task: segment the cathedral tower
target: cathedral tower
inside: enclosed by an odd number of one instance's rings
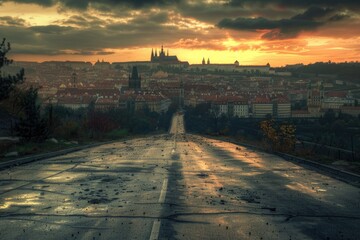
[[[131,75],[129,77],[129,81],[128,86],[129,84],[129,89],[140,90],[141,88],[141,77],[138,73],[137,67],[135,66],[133,66]]]

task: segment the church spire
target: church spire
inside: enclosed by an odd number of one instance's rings
[[[203,56],[202,63],[204,66],[205,64],[205,58]]]
[[[129,75],[129,81],[128,83],[129,89],[133,89],[137,91],[141,89],[141,77],[138,72],[138,70],[136,66],[133,66],[131,75]]]

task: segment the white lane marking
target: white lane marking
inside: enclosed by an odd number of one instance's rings
[[[149,240],[157,240],[159,235],[161,223],[161,221],[159,218],[157,221],[156,219],[153,223],[151,234]],[[163,203],[165,202],[166,195],[168,183],[168,179],[165,178],[162,185],[160,196],[158,202],[162,204]]]
[[[168,179],[164,179],[160,195],[158,202],[160,203],[164,203],[165,201],[166,194],[167,190],[168,183]]]
[[[160,230],[161,222],[160,220],[155,220],[153,223],[153,225],[151,233],[149,240],[158,240]]]
[[[149,240],[157,240],[159,235],[161,222],[158,218],[158,220],[154,221],[151,233]],[[166,195],[168,183],[168,179],[165,178],[162,185],[160,196],[158,202],[162,204],[163,203],[165,202]]]

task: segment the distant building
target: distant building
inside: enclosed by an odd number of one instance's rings
[[[348,114],[353,116],[355,117],[359,117],[360,115],[360,106],[342,106],[340,109],[342,113]]]
[[[151,62],[153,63],[170,64],[175,64],[180,63],[180,62],[177,57],[178,56],[169,56],[169,51],[167,51],[166,55],[163,47],[164,46],[161,46],[161,50],[158,55],[158,53],[156,49],[155,52],[152,50],[151,55]]]
[[[261,97],[259,96],[253,101],[252,106],[252,116],[255,118],[264,118],[268,115],[273,115],[273,105],[272,100],[266,97]]]
[[[273,116],[276,118],[290,118],[291,116],[291,103],[287,98],[283,97],[279,97],[274,99],[273,100]]]
[[[119,97],[115,98],[107,98],[99,97],[95,102],[95,109],[101,111],[106,111],[111,109],[115,109],[119,108]]]
[[[311,84],[309,82],[308,86],[307,97],[307,104],[308,110],[313,117],[320,117],[327,109],[337,110],[337,111],[341,109],[345,106],[355,106],[355,100],[352,95],[350,91],[349,92],[343,91],[339,91],[325,92],[324,90],[323,83],[321,83],[319,88],[314,90],[311,88]]]
[[[240,65],[238,61],[237,60],[233,63],[227,64],[222,64],[210,63],[210,59],[209,58],[206,65],[206,63],[204,57],[201,63],[202,64],[192,64],[189,66],[189,70],[216,72],[229,72],[250,73],[254,73],[252,74],[258,73],[269,74],[270,66],[269,64],[263,65]]]
[[[212,104],[212,110],[216,117],[225,116],[229,117],[229,108],[228,103],[226,99],[216,99]]]
[[[138,90],[142,89],[141,88],[141,77],[138,73],[137,67],[135,66],[133,66],[131,75],[129,77],[129,81],[128,83],[129,89]]]
[[[311,88],[311,84],[309,81],[308,88],[307,99],[307,103],[308,107],[321,107],[322,101],[323,103],[325,93],[323,88],[322,83],[319,89],[314,90]]]
[[[149,110],[153,112],[162,113],[166,112],[171,104],[171,100],[160,94],[154,94],[156,93],[152,94],[140,94],[136,95],[135,99],[134,106],[135,111],[139,111],[139,110],[147,108]]]
[[[248,118],[249,116],[249,106],[247,100],[239,96],[214,96],[214,98],[213,99],[209,99],[211,102],[211,110],[217,117],[224,116],[229,117]]]
[[[111,69],[111,64],[108,62],[103,61],[105,60],[99,61],[99,60],[94,64],[94,68],[100,70],[107,70]]]
[[[81,97],[75,96],[64,96],[60,98],[58,98],[57,103],[57,105],[75,110],[82,108],[87,108],[92,101],[96,101],[94,100],[97,99],[91,96],[79,96]]]
[[[243,118],[248,118],[249,116],[249,106],[247,102],[243,101],[237,101],[233,103],[233,115],[234,117]]]

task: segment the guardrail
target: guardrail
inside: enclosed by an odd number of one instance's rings
[[[48,158],[59,156],[78,151],[93,147],[96,147],[101,145],[110,144],[115,142],[117,141],[109,141],[107,142],[97,143],[86,145],[70,148],[57,151],[48,153],[39,154],[31,156],[13,159],[11,160],[0,162],[0,170],[3,169],[28,163]]]
[[[275,154],[289,161],[305,165],[310,166],[325,172],[329,173],[334,177],[340,180],[342,180],[349,183],[355,183],[356,185],[360,185],[360,175],[343,170],[338,169],[331,166],[330,166],[315,162],[311,160],[306,159],[291,155],[279,152],[275,152]]]
[[[306,159],[292,155],[280,152],[274,152],[272,153],[278,156],[279,156],[288,161],[296,163],[306,167],[306,166],[311,167],[311,169],[317,170],[327,174],[328,175],[337,179],[351,184],[359,187],[360,185],[360,175],[343,170],[338,169],[331,166],[330,166],[315,162],[311,160]],[[266,150],[265,149],[258,146],[253,146],[255,145],[248,144],[233,140],[228,139],[224,139],[222,137],[221,141],[222,140],[250,148],[260,151],[264,152]]]

